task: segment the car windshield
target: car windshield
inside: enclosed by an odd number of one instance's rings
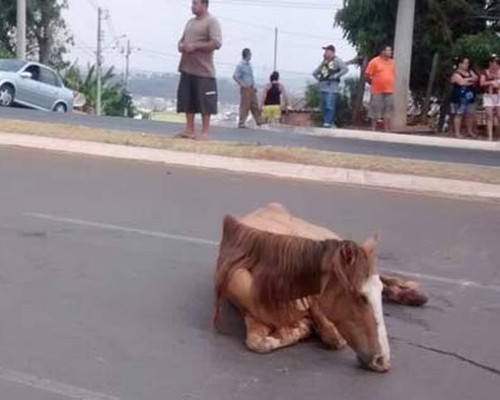
[[[26,62],[20,60],[4,59],[0,59],[0,71],[12,72],[16,72],[20,70],[26,63]]]

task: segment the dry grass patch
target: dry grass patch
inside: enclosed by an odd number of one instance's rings
[[[245,158],[331,167],[368,170],[373,171],[463,180],[495,184],[500,184],[500,168],[405,159],[376,156],[328,152],[313,149],[290,147],[215,141],[198,141],[176,139],[165,136],[69,125],[32,122],[13,120],[0,120],[0,132],[17,133],[65,139],[80,140],[177,151]]]

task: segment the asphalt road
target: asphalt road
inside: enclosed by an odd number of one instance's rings
[[[500,166],[499,152],[401,144],[351,139],[313,136],[287,132],[271,132],[263,130],[242,129],[222,127],[213,127],[211,137],[218,140],[231,141],[236,141],[244,143],[257,143],[298,147],[307,147],[321,150],[357,154],[363,154],[424,160],[450,162],[490,166]],[[72,124],[111,129],[158,134],[173,136],[183,130],[183,125],[179,124],[150,121],[143,121],[112,117],[101,117],[73,114],[64,115],[17,108],[0,108],[0,118],[13,118],[32,121]]]
[[[491,400],[497,397],[500,384],[500,270],[500,205],[412,195],[402,193],[306,183],[159,165],[0,148],[0,398],[11,400],[139,400],[184,399],[389,400],[460,399]],[[322,348],[315,339],[265,356],[250,353],[244,348],[242,323],[229,308],[223,314],[228,335],[217,335],[210,328],[212,277],[223,215],[227,212],[243,214],[270,201],[280,201],[298,215],[334,229],[345,237],[360,240],[380,228],[379,266],[424,276],[423,282],[431,298],[427,307],[419,309],[388,305],[384,307],[392,351],[392,372],[382,375],[359,369],[351,350],[335,353]]]

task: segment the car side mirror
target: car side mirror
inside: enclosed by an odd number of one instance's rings
[[[32,79],[32,74],[31,72],[27,72],[25,71],[26,72],[21,72],[20,75],[22,78],[27,79]]]

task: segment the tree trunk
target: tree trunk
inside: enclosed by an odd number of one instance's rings
[[[360,79],[357,86],[353,112],[352,117],[352,125],[356,126],[361,124],[361,113],[363,106],[363,102],[365,91],[365,80],[364,76],[367,65],[367,58],[363,57],[362,63],[360,67]]]
[[[428,122],[428,115],[430,104],[430,98],[431,98],[437,73],[437,71],[439,60],[439,53],[434,53],[431,71],[428,83],[421,116],[421,122],[425,124]]]

